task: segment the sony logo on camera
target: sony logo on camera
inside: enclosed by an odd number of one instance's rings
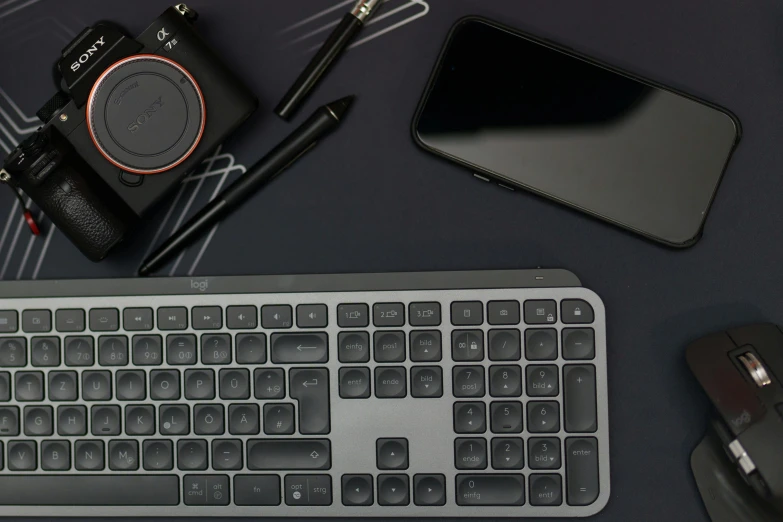
[[[77,71],[81,66],[89,61],[93,54],[97,53],[99,48],[103,47],[105,44],[105,37],[101,36],[98,40],[81,55],[79,56],[78,61],[74,62],[70,67],[72,71]]]
[[[161,95],[142,113],[127,127],[129,131],[134,135],[140,128],[142,126],[149,121],[149,120],[164,104]]]

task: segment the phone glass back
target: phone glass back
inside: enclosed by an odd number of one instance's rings
[[[698,239],[706,214],[739,135],[739,122],[724,110],[596,62],[569,51],[482,19],[473,18],[459,22],[452,32],[431,79],[414,121],[415,137],[423,147],[510,185],[520,186],[673,246],[688,246]]]

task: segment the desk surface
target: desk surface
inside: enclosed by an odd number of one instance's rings
[[[266,274],[556,267],[569,268],[604,299],[608,314],[612,467],[612,500],[595,521],[707,520],[688,467],[689,453],[706,429],[707,405],[684,363],[683,348],[690,341],[708,332],[755,321],[781,321],[783,314],[780,232],[783,222],[779,201],[783,188],[783,5],[777,1],[661,0],[655,2],[534,0],[389,0],[384,11],[313,96],[298,118],[320,104],[353,92],[360,97],[346,126],[222,224],[209,243],[201,242],[163,272],[176,275]],[[455,20],[466,14],[481,14],[569,45],[588,54],[723,105],[735,112],[744,124],[744,138],[724,178],[701,242],[685,252],[666,249],[528,194],[510,192],[476,181],[467,173],[415,148],[409,132],[412,114],[445,35]],[[329,11],[339,0],[261,1],[189,1],[202,15],[198,25],[206,38],[259,95],[262,109],[220,152],[203,175],[191,181],[110,260],[96,266],[83,259],[61,234],[47,226],[45,237],[31,241],[6,190],[0,192],[0,279],[130,277],[146,252],[214,194],[292,129],[272,115],[272,109],[326,33],[315,31],[339,19],[347,7]],[[163,0],[105,1],[12,0],[0,3],[0,68],[0,150],[38,126],[32,115],[52,93],[51,64],[69,39],[94,20],[115,19],[137,35],[170,3]]]

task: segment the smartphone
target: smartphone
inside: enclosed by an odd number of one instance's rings
[[[491,179],[507,187],[526,189],[675,248],[691,246],[700,238],[704,223],[723,174],[742,132],[739,120],[727,110],[588,57],[563,46],[524,33],[483,18],[471,17],[460,20],[451,31],[421,100],[413,122],[414,139],[424,149],[462,165],[484,179]]]

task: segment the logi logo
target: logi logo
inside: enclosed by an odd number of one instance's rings
[[[200,281],[199,280],[191,279],[190,284],[191,289],[196,290],[200,290],[198,291],[204,292],[208,290],[208,280],[204,280]]]

